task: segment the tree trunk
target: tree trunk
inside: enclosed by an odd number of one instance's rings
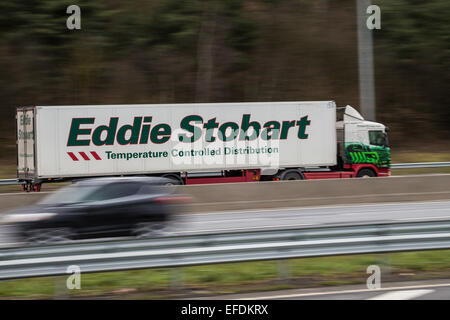
[[[213,57],[217,8],[217,1],[206,1],[202,18],[202,22],[199,33],[197,49],[197,64],[196,87],[195,102],[209,102],[211,99],[211,84],[213,75],[214,63]]]

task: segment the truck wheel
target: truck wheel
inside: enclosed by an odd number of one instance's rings
[[[376,175],[372,170],[368,169],[362,169],[357,173],[356,177],[362,178],[366,178],[375,177]]]
[[[303,180],[303,178],[301,174],[295,171],[289,171],[291,172],[287,172],[281,176],[281,180]]]

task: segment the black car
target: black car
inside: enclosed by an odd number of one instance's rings
[[[43,200],[36,205],[19,209],[4,216],[2,220],[3,224],[13,224],[20,239],[33,243],[42,243],[101,237],[130,235],[140,237],[150,237],[163,233],[171,220],[175,204],[179,204],[189,199],[187,197],[173,194],[173,188],[166,186],[170,181],[164,178],[152,177],[117,178],[99,178],[80,181],[72,185],[60,189]]]

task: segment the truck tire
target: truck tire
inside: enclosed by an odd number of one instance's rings
[[[375,177],[376,175],[374,171],[370,169],[362,169],[357,173],[356,177],[362,178],[366,178]]]
[[[299,172],[295,171],[291,170],[293,171],[287,171],[282,174],[280,180],[303,180],[303,176]]]

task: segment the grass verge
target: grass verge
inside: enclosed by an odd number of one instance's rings
[[[167,298],[183,296],[187,297],[269,290],[351,284],[364,284],[368,276],[366,270],[369,265],[378,264],[384,270],[389,270],[389,273],[382,276],[382,281],[415,280],[437,278],[448,278],[450,274],[450,250],[437,250],[383,254],[376,254],[295,259],[279,261],[267,261],[210,265],[187,267],[172,269],[150,269],[90,274],[81,274],[81,290],[65,290],[66,277],[49,277],[4,281],[0,281],[0,298],[48,299],[57,296],[76,298],[131,298],[136,299]],[[281,279],[279,270],[289,270],[289,276]]]
[[[450,161],[450,153],[448,152],[431,153],[409,152],[400,152],[392,154],[392,163],[399,163],[422,162],[446,162]],[[439,168],[428,168],[406,169],[392,169],[392,175],[401,175],[424,174],[450,173],[450,167],[443,167]]]

